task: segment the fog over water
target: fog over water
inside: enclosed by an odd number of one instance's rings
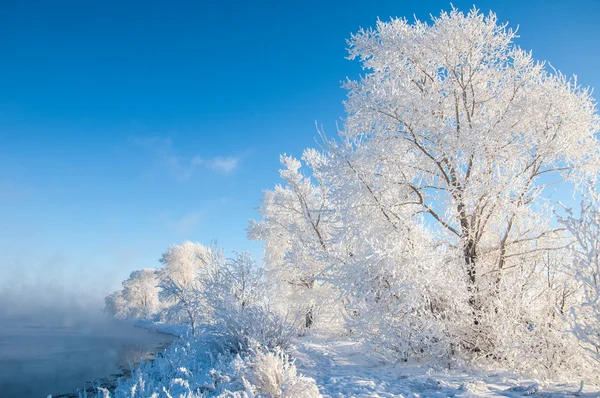
[[[83,295],[54,292],[50,295],[29,290],[14,291],[5,285],[0,292],[0,397],[46,397],[50,394],[74,393],[78,389],[84,388],[85,382],[109,376],[118,372],[120,367],[128,368],[129,364],[146,358],[172,340],[172,336],[156,333],[125,323],[116,322],[104,317],[101,311],[102,299]]]

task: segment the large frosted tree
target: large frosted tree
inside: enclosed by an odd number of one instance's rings
[[[551,237],[551,229],[538,230],[530,223],[540,211],[531,204],[543,196],[543,188],[547,183],[567,179],[577,181],[582,177],[597,177],[599,148],[595,135],[600,129],[600,125],[594,102],[589,93],[559,73],[549,72],[543,63],[535,62],[531,55],[513,44],[514,32],[499,24],[493,14],[486,17],[474,10],[466,15],[454,10],[434,19],[431,25],[417,21],[410,25],[404,18],[378,23],[376,29],[361,31],[350,39],[350,57],[360,59],[367,73],[361,80],[348,82],[347,121],[342,136],[349,143],[348,166],[355,162],[370,180],[378,179],[377,184],[395,188],[395,204],[386,206],[393,223],[395,210],[408,206],[416,213],[423,213],[462,247],[466,276],[474,289],[481,274],[478,260],[486,250],[495,249],[495,277],[500,283],[507,258],[522,250],[525,242]]]
[[[484,16],[475,9],[466,14],[453,10],[433,19],[431,24],[396,19],[377,23],[376,29],[362,30],[349,40],[350,59],[360,59],[366,73],[359,81],[347,81],[346,120],[340,142],[331,146],[333,176],[345,175],[360,186],[358,197],[366,198],[393,230],[405,231],[397,237],[405,242],[410,233],[406,227],[416,220],[447,246],[446,253],[456,252],[453,268],[454,286],[463,282],[470,321],[464,324],[458,336],[462,349],[507,357],[507,353],[498,354],[506,330],[520,330],[530,346],[542,345],[540,341],[530,342],[533,329],[540,337],[552,318],[556,282],[546,283],[549,275],[559,278],[551,260],[566,244],[566,234],[552,222],[552,204],[548,196],[550,184],[560,184],[561,189],[598,177],[600,148],[596,135],[600,129],[595,103],[588,90],[548,67],[514,44],[515,33],[497,22],[495,15]],[[514,320],[513,326],[500,325],[502,318]],[[560,328],[548,326],[545,338]],[[444,305],[435,300],[431,312]],[[543,304],[539,299],[540,295],[549,298]],[[428,278],[440,277],[433,272]],[[445,328],[445,333],[458,333]]]
[[[323,151],[308,150],[303,157],[311,168],[316,192],[326,192],[326,202],[320,207],[319,195],[311,195],[314,201],[304,208],[292,185],[266,193],[262,224],[255,225],[257,237],[266,240],[266,249],[280,254],[276,262],[283,276],[319,253],[325,253],[309,280],[330,280],[342,292],[349,322],[362,319],[369,335],[382,339],[383,345],[403,358],[410,356],[454,357],[460,351],[472,357],[495,358],[524,367],[559,368],[575,361],[570,338],[556,308],[569,306],[577,287],[564,265],[570,233],[554,221],[551,185],[572,191],[585,181],[597,181],[600,164],[600,120],[590,91],[534,58],[514,44],[515,33],[497,21],[495,14],[485,16],[475,10],[465,14],[453,9],[428,23],[398,19],[378,23],[374,29],[362,30],[349,39],[349,59],[359,59],[366,73],[360,79],[347,81],[346,117],[338,140],[324,142]],[[323,247],[311,223],[326,215],[329,221]],[[303,252],[290,246],[296,239],[301,247],[310,247],[305,256],[295,259],[289,254]]]

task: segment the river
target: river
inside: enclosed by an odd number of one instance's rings
[[[64,322],[37,322],[30,320],[8,319],[0,319],[0,397],[45,398],[52,393],[53,397],[77,393],[77,389],[83,389],[87,382],[102,378],[108,378],[129,368],[129,364],[153,358],[154,353],[162,351],[174,338],[170,335],[154,332],[128,324],[104,320]]]

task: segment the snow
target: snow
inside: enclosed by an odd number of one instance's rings
[[[329,397],[333,398],[452,397],[600,397],[600,387],[578,381],[562,384],[532,379],[515,373],[460,368],[452,369],[436,369],[420,363],[393,364],[382,361],[371,344],[348,337],[332,337],[309,335],[297,338],[287,352],[280,350],[266,350],[258,346],[237,354],[223,351],[222,336],[209,328],[201,327],[202,334],[195,337],[189,335],[180,337],[154,361],[140,364],[129,379],[121,381],[113,393],[99,389],[96,397],[129,397],[136,398],[177,397],[184,398],[207,397],[231,397],[246,398],[259,397],[300,398]]]
[[[368,344],[359,342],[346,338],[333,339],[312,337],[299,340],[293,352],[299,372],[315,379],[321,394],[325,397],[339,398],[344,397],[416,397],[522,397],[526,396],[549,397],[600,397],[599,386],[587,385],[580,391],[580,382],[565,384],[544,383],[515,374],[472,370],[435,370],[429,367],[416,364],[406,364],[396,365],[383,363],[374,355]]]

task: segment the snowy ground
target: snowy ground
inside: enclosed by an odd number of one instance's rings
[[[384,365],[374,357],[364,354],[370,351],[360,343],[344,339],[337,340],[313,338],[304,338],[298,342],[292,354],[296,359],[296,364],[300,372],[315,379],[323,396],[335,398],[344,397],[473,397],[521,397],[525,396],[544,397],[600,397],[600,388],[586,384],[580,392],[580,382],[570,384],[554,384],[542,383],[508,374],[479,372],[435,371],[426,367]]]
[[[568,384],[544,383],[509,373],[477,371],[443,370],[412,364],[391,365],[380,360],[369,345],[346,338],[328,338],[308,335],[297,339],[289,352],[300,374],[314,379],[322,396],[334,398],[369,397],[401,397],[405,398],[440,397],[600,397],[600,387],[586,384],[582,386],[578,380]],[[287,379],[273,361],[262,362],[257,372],[256,351],[237,357],[231,354],[221,355],[219,334],[211,335],[209,328],[195,337],[185,337],[175,340],[171,346],[154,361],[141,365],[129,379],[122,381],[111,396],[144,398],[157,397],[205,397],[209,396],[247,398],[299,398],[298,391],[302,392],[301,396],[313,398],[319,396],[316,389],[308,394],[304,384],[294,390],[293,384],[299,382],[295,371]],[[281,388],[269,389],[277,393],[264,393],[261,380],[277,380]],[[163,325],[145,324],[150,328],[174,333],[180,331]],[[100,391],[87,395],[100,397],[109,396]]]

